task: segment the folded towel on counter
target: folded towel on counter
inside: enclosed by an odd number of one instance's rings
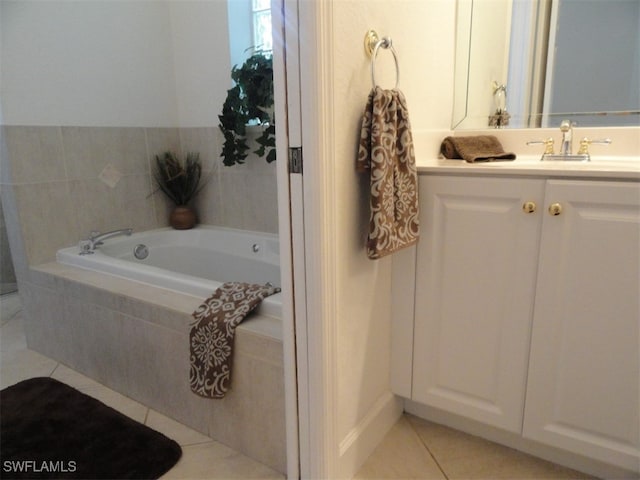
[[[359,172],[370,171],[370,221],[366,248],[368,257],[372,259],[379,258],[416,243],[419,235],[417,174],[413,141],[406,100],[403,94],[398,90],[384,90],[376,86],[369,95],[363,118],[356,167]]]
[[[190,345],[190,387],[193,392],[206,398],[222,398],[230,388],[232,351],[234,339],[235,329],[251,311],[257,307],[263,299],[281,290],[270,285],[258,285],[239,282],[228,282],[221,286],[194,311],[193,316],[196,320],[192,326],[189,337]]]
[[[495,161],[503,161],[514,160],[516,157],[515,153],[505,152],[499,141],[495,136],[489,135],[480,135],[476,136],[446,137],[441,144],[441,152],[444,157],[450,159],[463,159],[469,163]]]

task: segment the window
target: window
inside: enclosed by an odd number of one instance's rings
[[[256,50],[271,51],[272,47],[271,6],[271,0],[252,0],[253,32],[254,45]]]

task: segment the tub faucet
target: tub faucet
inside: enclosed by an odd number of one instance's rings
[[[79,245],[81,255],[92,254],[94,253],[95,248],[103,244],[105,239],[109,238],[122,235],[130,236],[134,230],[131,228],[124,228],[126,229],[121,229],[103,233],[96,231],[92,231],[89,235],[88,239],[81,241]]]

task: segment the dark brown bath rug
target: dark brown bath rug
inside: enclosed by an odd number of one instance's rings
[[[65,384],[51,378],[44,377],[28,379],[0,391],[0,479],[156,479],[173,467],[181,457],[182,451],[176,442],[112,409],[101,402]]]

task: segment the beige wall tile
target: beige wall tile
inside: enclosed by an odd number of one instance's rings
[[[122,224],[133,227],[135,231],[142,231],[155,228],[162,226],[157,223],[156,219],[154,202],[151,196],[152,186],[150,177],[146,174],[132,175],[123,177],[121,181],[113,191],[116,197],[113,202],[121,213]]]
[[[62,136],[64,144],[67,173],[69,179],[87,179],[96,178],[108,164],[112,164],[121,174],[149,173],[145,132],[143,128],[97,127],[62,127]]]
[[[181,151],[183,156],[188,152],[198,152],[205,172],[218,169],[220,164],[220,154],[221,148],[219,142],[219,129],[216,127],[193,127],[189,128],[180,128]]]
[[[189,385],[188,340],[186,332],[181,334],[163,327],[158,326],[139,318],[123,316],[127,335],[121,346],[123,359],[125,359],[130,380],[125,391],[134,398],[139,398],[151,407],[165,414],[177,411],[184,407],[184,399],[190,394]]]
[[[147,148],[147,157],[150,162],[150,167],[152,170],[155,166],[155,155],[161,156],[165,151],[170,151],[178,153],[181,152],[180,137],[180,128],[146,128]]]
[[[9,127],[4,125],[0,125],[0,186],[5,185],[12,183],[11,168],[6,139],[6,132]]]
[[[244,216],[245,206],[249,194],[248,189],[244,175],[228,171],[228,169],[232,169],[236,167],[227,167],[221,172],[220,183],[220,217],[222,220],[222,225],[228,227],[241,229],[246,228]]]
[[[235,228],[272,233],[278,233],[276,163],[269,164],[263,159],[250,155],[244,164],[230,167],[221,167],[220,174],[220,204],[218,217],[221,225]]]
[[[1,191],[1,199],[4,212],[7,237],[10,247],[13,266],[19,283],[28,276],[28,264],[25,243],[23,240],[23,235],[17,205],[15,194],[15,187],[11,185],[3,185]]]
[[[198,216],[199,223],[211,225],[227,226],[224,219],[223,212],[222,196],[219,188],[220,184],[218,175],[211,175],[196,199],[195,206]]]
[[[219,156],[220,133],[217,127],[186,128],[34,127],[6,126],[3,131],[16,185],[16,203],[29,264],[33,265],[52,260],[57,249],[75,244],[92,230],[106,231],[130,226],[139,231],[166,226],[173,204],[157,189],[150,172],[153,165],[153,155],[169,150],[183,151],[198,150],[205,165],[205,185],[195,203],[200,223],[274,233],[278,230],[275,164],[269,165],[262,159],[250,158],[245,166],[222,167]],[[107,164],[113,165],[123,176],[113,189],[100,181],[98,176]],[[38,188],[27,186],[34,183],[42,183]]]
[[[9,292],[8,287],[16,283],[16,278],[9,245],[8,236],[4,214],[4,209],[0,201],[0,295]]]
[[[63,323],[62,313],[64,309],[64,299],[59,292],[24,282],[20,290],[23,302],[24,312],[24,322],[27,344],[31,349],[55,359],[60,360],[62,355],[66,356],[65,352],[71,348],[69,330],[70,326]]]
[[[14,189],[17,207],[28,261],[30,265],[34,265],[55,259],[55,253],[59,248],[76,244],[80,238],[78,223],[73,213],[75,209],[66,182],[53,182],[49,183],[16,185]]]
[[[150,408],[145,424],[149,427],[160,432],[179,443],[181,446],[208,443],[212,441],[211,438],[204,435]]]
[[[19,184],[25,183],[46,182],[57,181],[66,179],[64,159],[64,153],[60,128],[56,127],[21,126],[5,126],[4,130],[7,152],[11,166],[11,182]]]
[[[256,175],[249,173],[245,178],[248,193],[245,202],[243,206],[245,210],[244,215],[244,224],[246,229],[272,233],[278,233],[277,191],[277,184],[274,170],[271,174]]]
[[[173,203],[159,190],[154,190],[150,198],[153,203],[155,222],[158,228],[163,227],[169,227],[169,217],[171,212],[174,207]]]
[[[261,335],[242,329],[237,329],[236,334],[234,348],[236,353],[251,356],[262,361],[269,363],[274,366],[283,368],[283,355],[282,342],[272,338]]]
[[[249,381],[248,398],[253,402],[247,406],[248,411],[245,415],[242,430],[243,439],[247,446],[246,452],[252,457],[259,459],[268,465],[282,472],[286,471],[286,442],[284,392],[284,368],[269,364],[260,359],[250,358],[248,371],[243,369],[237,376],[241,375]],[[263,440],[256,442],[256,438]]]
[[[85,238],[93,230],[104,232],[117,229],[130,227],[137,231],[142,231],[158,227],[153,200],[150,196],[151,188],[150,177],[144,173],[137,175],[128,175],[121,178],[117,185],[113,188],[96,179],[77,180],[70,182],[70,194],[81,233],[81,238]]]
[[[155,180],[156,162],[156,156],[162,157],[163,154],[168,151],[179,153],[181,151],[180,140],[180,129],[176,128],[146,128],[147,152],[147,159],[151,182],[152,199],[156,210],[156,222],[160,225],[167,225],[167,221],[165,217],[165,212],[168,208],[168,201],[163,193],[159,191]],[[158,223],[158,217],[162,217],[162,222]]]
[[[128,382],[125,358],[121,349],[125,336],[124,325],[121,317],[118,313],[91,303],[76,299],[72,299],[67,296],[64,315],[67,322],[71,324],[72,330],[70,334],[72,344],[71,353],[73,359],[70,364],[76,369],[101,383],[121,391]]]

